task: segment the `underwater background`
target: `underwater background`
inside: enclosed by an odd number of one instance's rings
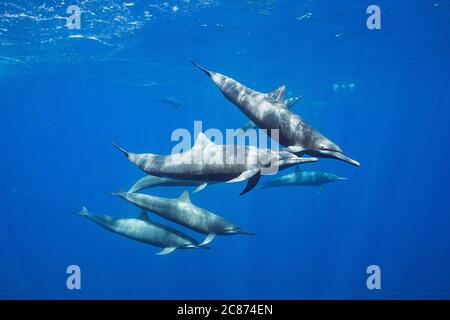
[[[4,1],[0,2],[0,125],[1,146],[0,299],[383,299],[450,298],[450,255],[449,146],[450,2],[442,0],[424,1],[251,1],[180,0],[155,1]],[[137,217],[139,209],[108,193],[127,188],[145,175],[111,146],[110,140],[132,151],[168,154],[176,143],[170,140],[173,129],[185,128],[193,132],[193,121],[203,120],[203,128],[240,128],[248,119],[226,99],[206,76],[190,64],[190,59],[229,76],[258,91],[268,92],[285,83],[288,96],[305,95],[293,109],[362,165],[358,168],[329,158],[301,166],[303,170],[327,171],[349,179],[327,185],[319,194],[316,187],[291,187],[255,190],[239,197],[244,183],[213,185],[191,196],[192,202],[256,233],[255,237],[243,236],[217,237],[211,244],[213,250],[177,250],[168,256],[154,256],[160,249],[113,234],[73,213],[85,206],[91,211],[121,217]],[[81,267],[81,290],[66,289],[66,267],[75,264]],[[381,30],[368,30],[366,8],[373,3],[381,7]],[[381,268],[381,290],[368,290],[366,268],[373,263]],[[66,28],[67,7],[73,3],[81,8],[81,30]],[[147,189],[148,194],[177,198],[186,187]],[[154,101],[171,96],[186,107],[180,108]],[[205,236],[178,227],[201,241]],[[157,217],[153,220],[173,225]]]

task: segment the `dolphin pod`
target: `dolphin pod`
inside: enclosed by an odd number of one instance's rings
[[[213,142],[204,134],[200,133],[192,149],[183,153],[167,155],[158,155],[149,153],[143,154],[138,154],[129,152],[113,144],[118,149],[128,158],[128,160],[150,175],[161,177],[180,179],[225,182],[230,183],[239,182],[247,180],[247,185],[239,195],[243,195],[253,189],[257,184],[263,171],[267,169],[268,164],[277,169],[283,169],[303,163],[319,161],[317,158],[302,158],[290,152],[259,148],[253,146],[233,145],[220,145]],[[242,157],[241,161],[237,161],[237,157]],[[218,155],[222,157],[219,158],[211,158]]]
[[[360,166],[359,162],[344,155],[342,149],[336,144],[314,129],[299,116],[285,107],[284,98],[286,88],[284,85],[269,93],[262,93],[251,89],[231,78],[222,74],[208,70],[192,61],[192,63],[206,74],[214,82],[225,97],[234,104],[253,122],[260,128],[266,129],[270,136],[270,129],[279,129],[279,143],[286,146],[286,150],[300,155],[307,154],[318,157],[325,158],[333,158],[344,161],[355,166]]]
[[[272,128],[278,130],[278,143],[285,146],[281,151],[242,145],[221,145],[213,142],[204,134],[200,133],[192,148],[184,153],[168,155],[161,155],[149,153],[133,153],[113,144],[119,150],[135,165],[149,175],[138,180],[127,192],[117,192],[111,193],[129,202],[141,210],[137,218],[116,218],[106,215],[89,213],[85,206],[78,214],[86,217],[107,230],[144,243],[163,248],[157,255],[166,255],[177,249],[210,249],[207,245],[218,235],[232,235],[237,234],[254,235],[214,213],[193,205],[186,190],[179,198],[163,198],[136,192],[158,186],[197,186],[196,192],[201,191],[209,184],[222,182],[229,183],[248,181],[241,195],[251,191],[259,182],[261,175],[269,174],[304,163],[319,161],[316,157],[337,159],[359,167],[359,162],[346,156],[339,146],[314,129],[299,116],[290,110],[302,96],[284,100],[285,86],[281,86],[272,92],[268,93],[257,92],[222,74],[208,70],[192,61],[192,63],[209,76],[227,99],[238,107],[251,120],[242,129],[259,128],[266,129],[270,137]],[[303,171],[296,168],[295,172],[270,180],[261,186],[260,189],[285,186],[320,186],[334,181],[347,180],[333,174],[313,171]],[[206,236],[201,242],[173,228],[154,222],[148,217],[147,212],[151,212],[167,220]],[[171,97],[167,97],[155,101],[183,108],[182,103]],[[314,157],[303,158],[306,154]]]
[[[208,247],[201,245],[194,239],[176,230],[166,226],[152,222],[148,217],[146,213],[142,212],[138,218],[131,219],[127,218],[115,218],[107,215],[99,214],[90,214],[84,206],[78,214],[86,217],[106,229],[129,238],[135,240],[163,248],[165,248],[156,255],[165,255],[170,253],[177,249],[199,248],[208,249]]]
[[[200,246],[204,246],[212,241],[216,235],[226,235],[239,234],[254,235],[254,233],[246,231],[240,227],[207,210],[198,207],[191,203],[188,191],[184,191],[180,197],[175,199],[163,198],[144,194],[134,193],[118,192],[112,193],[131,203],[144,211],[150,211],[164,218],[200,233],[207,234],[207,236]]]

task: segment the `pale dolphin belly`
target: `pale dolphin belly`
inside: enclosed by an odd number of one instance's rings
[[[132,219],[120,218],[118,219],[103,215],[95,214],[89,214],[87,217],[102,227],[110,231],[137,241],[143,242],[155,246],[163,248],[170,247],[182,248],[191,245],[195,245],[198,243],[195,240],[174,230],[170,231],[170,228],[160,225],[144,221],[140,219]]]

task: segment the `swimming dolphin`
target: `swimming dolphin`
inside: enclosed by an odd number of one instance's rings
[[[284,101],[285,107],[289,109],[292,109],[293,107],[297,102],[299,100],[304,97],[303,96],[302,94],[301,96],[289,98]],[[242,129],[244,132],[249,129],[256,129],[258,128],[254,122],[250,121],[242,127],[239,129]]]
[[[296,171],[286,175],[281,176],[277,178],[270,180],[261,186],[260,185],[260,189],[275,187],[290,186],[316,186],[320,187],[320,191],[323,187],[323,185],[331,182],[347,180],[347,178],[343,178],[331,173],[320,172],[314,171],[305,171],[298,169]]]
[[[186,108],[186,106],[180,101],[173,97],[161,97],[163,98],[155,99],[154,100],[154,101],[160,103],[172,106],[176,108]]]
[[[232,183],[248,180],[245,188],[240,194],[245,194],[255,187],[259,180],[261,175],[268,172],[273,173],[273,170],[277,170],[308,162],[317,162],[318,158],[301,158],[290,152],[259,148],[253,146],[233,145],[218,145],[208,139],[206,135],[200,133],[192,149],[185,152],[169,155],[158,155],[149,153],[143,154],[138,154],[129,152],[113,144],[118,149],[133,163],[148,174],[161,177],[190,180],[213,181]]]
[[[193,192],[194,193],[200,192],[202,190],[209,184],[213,184],[217,182],[208,182],[197,180],[187,180],[158,177],[149,175],[142,178],[135,182],[135,184],[127,191],[130,193],[138,192],[138,191],[155,187],[160,186],[198,186]]]
[[[279,137],[278,142],[287,147],[285,150],[299,155],[308,154],[314,156],[325,158],[333,158],[341,160],[356,166],[360,166],[359,162],[344,155],[342,149],[337,145],[314,129],[299,116],[285,107],[284,103],[285,85],[281,86],[272,92],[268,93],[261,93],[251,89],[243,85],[231,78],[216,72],[210,71],[192,61],[193,64],[208,75],[219,88],[222,93],[227,99],[238,107],[245,115],[259,127],[267,130],[270,136],[270,129],[279,129]]]
[[[211,242],[216,235],[227,235],[238,234],[255,235],[252,233],[248,232],[217,215],[207,210],[198,207],[191,203],[188,191],[184,191],[179,198],[164,198],[143,194],[135,193],[115,192],[111,195],[116,195],[128,201],[142,210],[152,212],[164,218],[200,233],[207,234],[207,238],[198,246],[203,246]]]
[[[157,255],[165,255],[170,253],[177,249],[198,248],[209,249],[198,244],[196,240],[176,230],[166,226],[152,222],[144,211],[138,218],[116,218],[106,215],[89,213],[87,209],[84,206],[78,214],[84,216],[93,221],[105,229],[132,239],[159,247],[164,248],[161,252],[157,253]]]

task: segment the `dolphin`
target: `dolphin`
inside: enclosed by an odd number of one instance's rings
[[[199,245],[196,240],[172,228],[159,224],[155,223],[150,220],[145,212],[142,212],[138,218],[116,218],[106,215],[89,213],[87,209],[84,206],[78,215],[84,216],[93,221],[105,229],[132,239],[159,247],[164,248],[161,252],[157,253],[157,255],[166,255],[178,248],[182,249],[195,248],[209,249],[210,248]]]
[[[215,182],[204,181],[196,180],[187,180],[159,177],[148,175],[138,180],[134,184],[128,191],[130,193],[138,192],[138,191],[155,187],[160,186],[197,186],[193,193],[199,192],[205,188],[209,184],[214,184]]]
[[[318,186],[321,190],[325,184],[332,182],[339,181],[347,180],[347,178],[340,177],[334,174],[330,173],[321,172],[313,171],[305,171],[297,169],[296,171],[270,180],[258,188],[260,189],[276,187],[289,186]]]
[[[261,93],[246,87],[230,77],[208,70],[192,61],[193,64],[209,76],[228,100],[234,104],[253,122],[259,127],[267,130],[270,136],[270,129],[279,129],[279,137],[278,142],[287,147],[285,150],[296,154],[300,156],[306,154],[323,158],[333,158],[338,159],[359,167],[361,163],[346,156],[340,147],[313,128],[299,116],[286,108],[284,103],[285,85],[281,86],[272,92],[268,93]]]
[[[284,101],[285,107],[289,109],[292,109],[293,107],[297,102],[299,100],[304,97],[303,96],[302,94],[301,96],[289,98]],[[243,126],[239,129],[242,129],[244,132],[249,129],[256,129],[258,128],[254,122],[250,121]]]
[[[164,198],[143,194],[136,193],[116,192],[112,193],[131,203],[144,211],[150,211],[164,218],[200,233],[207,234],[205,240],[198,246],[203,246],[211,242],[216,235],[226,235],[239,234],[254,235],[254,233],[248,232],[217,215],[207,210],[198,207],[191,203],[188,191],[184,191],[179,198]]]
[[[154,101],[160,103],[172,106],[176,108],[186,108],[186,106],[180,101],[173,97],[161,97],[163,98],[155,99],[154,100]]]
[[[275,170],[282,169],[308,162],[317,162],[318,158],[301,158],[294,154],[286,151],[281,151],[242,145],[219,145],[209,140],[207,136],[202,133],[200,133],[192,149],[184,152],[168,155],[158,155],[149,153],[143,154],[138,154],[129,152],[112,143],[118,149],[133,163],[148,174],[160,177],[165,177],[179,179],[223,182],[232,183],[248,180],[246,186],[240,195],[245,194],[255,187],[260,178],[261,174],[271,173]]]

